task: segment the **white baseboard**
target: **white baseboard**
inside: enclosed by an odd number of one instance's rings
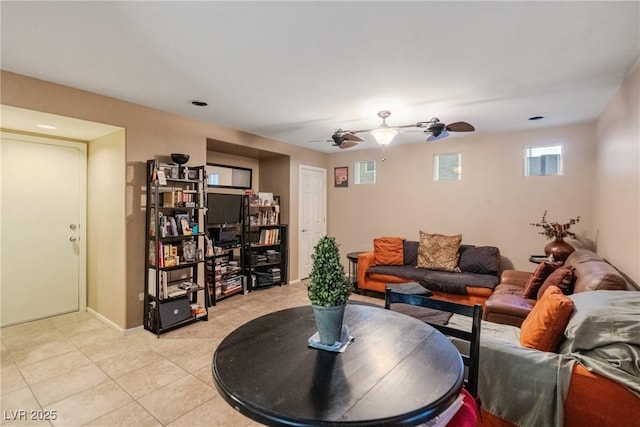
[[[107,325],[113,329],[119,332],[123,335],[129,335],[144,329],[142,325],[137,327],[126,329],[122,328],[109,319],[92,309],[88,307],[87,312],[94,316]]]
[[[294,279],[296,280],[289,281],[288,284],[294,284],[299,283],[302,281],[299,279]]]

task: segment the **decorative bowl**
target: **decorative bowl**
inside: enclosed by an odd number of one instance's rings
[[[172,160],[179,165],[181,165],[187,163],[190,157],[189,155],[185,154],[176,153],[172,153],[171,156]]]

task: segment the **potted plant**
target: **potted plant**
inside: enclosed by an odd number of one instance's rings
[[[549,239],[554,239],[545,246],[545,255],[552,258],[555,261],[564,261],[575,249],[563,239],[568,236],[574,238],[576,237],[575,233],[569,231],[570,227],[580,221],[580,216],[570,219],[568,223],[561,224],[557,222],[548,222],[546,217],[548,212],[545,210],[540,223],[530,223],[530,225],[537,227],[541,227],[543,230],[538,233],[545,236]]]
[[[312,256],[312,269],[307,287],[309,298],[313,308],[321,344],[332,345],[340,341],[345,305],[352,291],[352,285],[345,273],[340,260],[338,245],[334,237],[325,236],[318,241]]]

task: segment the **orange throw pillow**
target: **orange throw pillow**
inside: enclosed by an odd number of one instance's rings
[[[574,308],[572,300],[567,296],[556,286],[550,286],[547,289],[524,320],[521,326],[520,342],[523,347],[531,348],[547,352],[555,352],[564,336],[564,332]]]
[[[399,237],[383,237],[374,239],[374,261],[375,265],[404,265],[403,243],[403,239]]]
[[[540,288],[542,286],[549,275],[555,271],[561,264],[542,262],[538,266],[532,275],[529,281],[526,285],[523,291],[523,297],[529,299],[537,299],[537,295]]]

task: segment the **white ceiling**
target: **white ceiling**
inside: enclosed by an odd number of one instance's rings
[[[326,152],[339,151],[329,143],[306,141],[329,138],[336,129],[364,129],[377,127],[381,121],[375,114],[382,109],[393,110],[388,125],[403,125],[438,117],[444,122],[466,121],[476,126],[476,133],[490,133],[590,121],[601,113],[640,54],[640,2],[308,2],[17,2],[1,1],[2,69],[110,96],[205,121]],[[392,144],[422,142],[426,137],[422,133],[402,133]],[[368,134],[358,149],[376,145]],[[191,100],[207,101],[208,107],[193,107]],[[536,114],[546,118],[534,123],[526,119]],[[469,134],[454,134],[446,141]]]

